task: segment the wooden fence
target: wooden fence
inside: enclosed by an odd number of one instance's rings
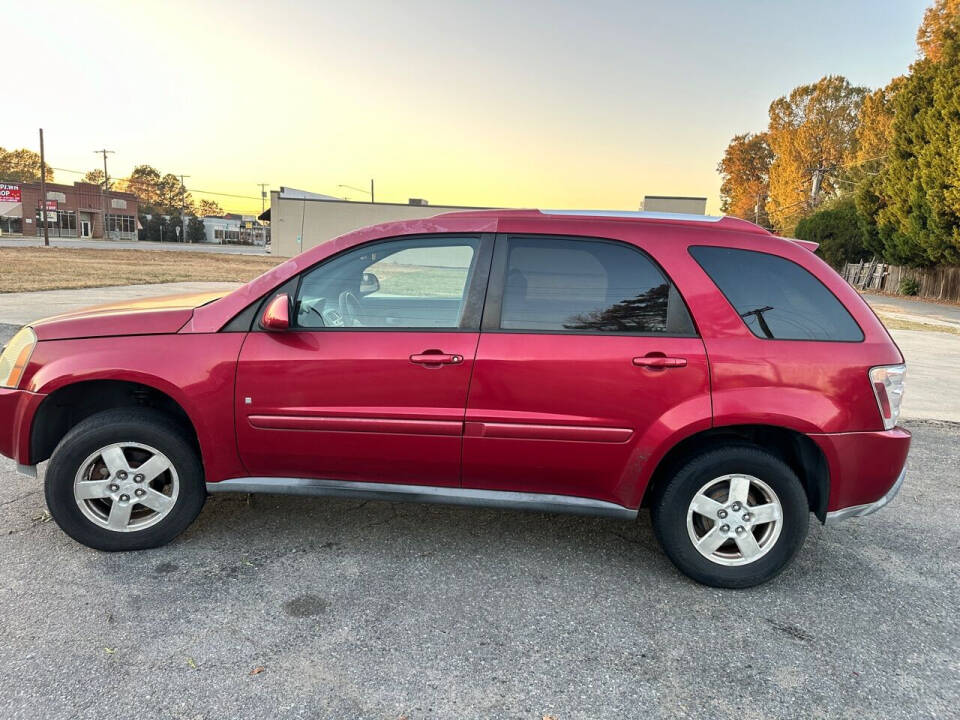
[[[847,264],[842,271],[843,277],[852,285],[858,289],[868,291],[872,290],[892,294],[900,294],[900,286],[902,281],[909,278],[914,280],[918,287],[917,297],[960,303],[960,266],[944,266],[922,269],[878,263],[875,259],[854,264]]]

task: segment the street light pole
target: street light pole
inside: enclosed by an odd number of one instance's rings
[[[185,197],[186,191],[185,189],[184,178],[191,176],[180,174],[181,184],[181,242],[186,242],[186,226],[185,203]]]
[[[370,195],[371,200],[370,201],[372,204],[374,201],[374,181],[375,180],[371,179],[370,184],[370,189],[369,191],[362,188],[344,184],[338,184],[337,187],[339,188],[343,188]]]

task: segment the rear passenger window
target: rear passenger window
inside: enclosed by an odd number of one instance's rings
[[[617,242],[539,237],[511,237],[509,241],[500,324],[500,329],[551,332],[696,335],[686,307],[673,285],[644,253]]]
[[[815,277],[799,265],[787,259],[766,253],[719,247],[697,246],[690,248],[690,253],[726,297],[755,336],[768,339],[841,341],[862,341],[864,336],[861,329],[838,299]]]

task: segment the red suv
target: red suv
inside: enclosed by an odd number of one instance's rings
[[[597,515],[630,520],[649,505],[656,534],[670,559],[691,578],[714,586],[745,587],[768,580],[790,563],[805,539],[810,511],[822,522],[868,514],[890,501],[902,483],[911,434],[897,426],[905,369],[900,351],[866,303],[804,243],[781,238],[739,219],[645,213],[558,211],[476,211],[374,226],[323,243],[226,295],[184,296],[87,310],[36,322],[13,337],[0,361],[0,449],[28,473],[49,458],[44,485],[49,511],[63,530],[82,544],[106,551],[155,547],[173,539],[196,518],[208,493],[237,491],[421,501]]]

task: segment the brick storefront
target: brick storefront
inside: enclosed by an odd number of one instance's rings
[[[104,194],[98,185],[80,182],[70,185],[47,182],[46,187],[47,198],[48,229],[51,237],[81,237],[104,238],[104,218],[106,213],[107,238],[112,239],[137,240],[137,224],[138,204],[136,196],[130,193],[111,191]],[[22,233],[27,236],[43,234],[40,218],[40,183],[19,183],[22,200]]]

